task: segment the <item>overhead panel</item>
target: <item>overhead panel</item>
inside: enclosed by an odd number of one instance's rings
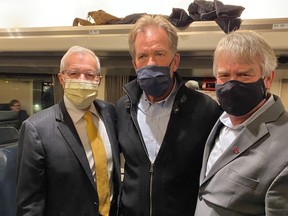
[[[7,71],[21,71],[21,67],[29,70],[29,64],[32,70],[38,67],[42,70],[47,68],[47,74],[52,70],[56,71],[59,66],[59,62],[64,52],[70,47],[74,45],[80,45],[94,50],[101,60],[102,66],[109,67],[131,67],[131,60],[128,50],[128,34],[133,25],[129,24],[123,25],[103,25],[83,26],[28,28],[14,28],[0,29],[0,72]],[[181,54],[181,67],[186,68],[191,68],[195,67],[200,68],[211,67],[211,58],[217,43],[225,34],[219,26],[213,21],[198,21],[192,23],[186,27],[177,29],[179,37],[178,49]],[[243,20],[240,29],[250,30],[254,30],[264,37],[273,48],[278,56],[284,56],[284,60],[288,53],[288,18],[280,18],[278,19],[263,19]]]

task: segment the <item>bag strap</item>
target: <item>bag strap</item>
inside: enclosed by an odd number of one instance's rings
[[[96,25],[87,20],[79,18],[75,18],[73,22],[73,26],[78,26],[80,24],[81,26],[85,26]]]

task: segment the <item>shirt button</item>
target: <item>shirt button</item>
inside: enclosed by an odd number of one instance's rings
[[[202,195],[199,195],[199,200],[202,201]]]

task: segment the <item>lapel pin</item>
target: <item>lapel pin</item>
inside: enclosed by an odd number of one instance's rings
[[[233,150],[234,154],[238,154],[239,152],[239,151],[237,146],[233,147]]]

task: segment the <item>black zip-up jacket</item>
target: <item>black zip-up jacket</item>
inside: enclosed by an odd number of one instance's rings
[[[162,144],[158,154],[153,164],[150,162],[137,120],[137,107],[142,91],[137,84],[135,79],[123,87],[127,94],[118,101],[116,105],[118,134],[121,149],[125,158],[125,169],[120,210],[123,216],[190,216],[194,215],[197,198],[199,183],[199,178],[202,161],[202,155],[205,143],[209,133],[222,111],[216,102],[208,96],[191,89],[187,88],[184,84],[180,84],[176,95],[166,133]],[[180,83],[180,77],[175,73],[176,78],[178,83]]]

